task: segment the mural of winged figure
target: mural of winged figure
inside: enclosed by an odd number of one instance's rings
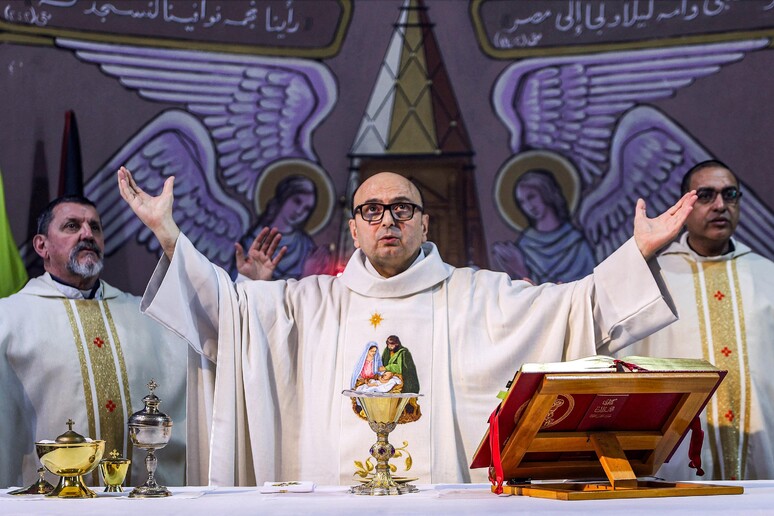
[[[701,143],[667,115],[647,102],[670,97],[699,78],[716,73],[722,66],[741,60],[745,54],[769,46],[769,39],[752,40],[562,57],[529,59],[512,64],[498,78],[493,91],[493,107],[510,132],[513,156],[501,167],[495,182],[495,198],[500,212],[512,228],[525,234],[530,230],[536,233],[535,220],[517,202],[515,189],[520,177],[534,170],[542,170],[553,175],[567,204],[569,215],[563,222],[562,239],[541,245],[542,259],[556,268],[540,270],[540,281],[566,281],[572,267],[587,262],[580,248],[590,245],[598,264],[632,235],[632,207],[638,197],[643,197],[651,211],[665,210],[678,198],[681,178],[694,163],[715,157]],[[774,260],[774,214],[756,194],[742,183],[745,194],[736,236],[760,254]],[[520,247],[518,240],[493,244],[493,254],[503,269],[520,278],[520,274],[531,277],[530,261],[536,258]]]
[[[312,133],[332,109],[337,97],[334,77],[325,66],[315,61],[107,44],[59,38],[56,44],[73,51],[80,60],[98,65],[105,74],[118,78],[122,85],[137,92],[143,99],[181,105],[163,112],[147,123],[114,154],[84,185],[84,193],[96,203],[105,224],[106,255],[110,255],[126,242],[135,239],[150,251],[158,252],[158,243],[121,200],[115,184],[115,171],[125,164],[148,192],[158,193],[167,177],[175,175],[175,218],[198,249],[212,261],[234,273],[234,243],[256,232],[255,225],[275,195],[278,184],[290,175],[297,175],[305,182],[313,184],[314,200],[299,219],[305,224],[301,231],[314,234],[327,224],[333,211],[335,197],[332,181],[319,164],[311,142]]]

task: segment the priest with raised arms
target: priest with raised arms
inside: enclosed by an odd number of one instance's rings
[[[179,230],[172,215],[174,177],[167,180],[159,196],[147,195],[123,166],[117,173],[121,195],[158,239],[164,252],[145,293],[141,310],[184,337],[194,349],[216,364],[215,391],[199,390],[201,402],[213,407],[208,481],[214,485],[253,485],[269,481],[311,480],[321,484],[352,484],[355,472],[363,471],[375,435],[342,391],[349,388],[367,343],[376,342],[383,354],[387,337],[395,334],[412,356],[420,395],[405,424],[399,424],[389,437],[403,453],[392,460],[401,475],[418,476],[418,483],[454,483],[486,481],[486,471],[468,468],[497,400],[495,396],[523,363],[560,361],[615,351],[663,327],[677,318],[652,256],[677,235],[696,200],[695,192],[686,193],[671,209],[655,218],[647,218],[644,200],[637,200],[633,237],[597,267],[591,275],[574,283],[533,285],[496,272],[453,267],[443,262],[435,245],[426,239],[429,221],[418,187],[399,174],[384,171],[365,180],[354,194],[350,229],[356,249],[341,276],[311,276],[298,280],[233,282],[225,271],[209,262]]]

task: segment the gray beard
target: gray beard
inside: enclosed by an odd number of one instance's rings
[[[101,255],[98,257],[96,262],[89,261],[88,263],[81,263],[77,261],[77,253],[81,250],[80,246],[73,249],[70,255],[67,268],[71,273],[83,278],[90,278],[98,276],[102,272],[104,265],[103,260]]]

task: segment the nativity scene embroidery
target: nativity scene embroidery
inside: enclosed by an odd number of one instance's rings
[[[372,341],[367,343],[353,370],[349,389],[359,392],[382,393],[420,393],[420,386],[416,368],[411,353],[402,343],[399,337],[391,334],[386,340],[384,349],[380,352],[378,342]],[[422,416],[421,411],[417,398],[411,398],[397,422],[401,424],[416,421]],[[352,398],[353,411],[362,419],[367,419],[362,408],[358,403],[357,398]]]

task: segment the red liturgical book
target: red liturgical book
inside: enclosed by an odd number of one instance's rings
[[[498,467],[505,480],[516,478],[547,479],[565,478],[572,473],[592,477],[605,474],[599,464],[598,451],[584,443],[592,435],[613,434],[620,442],[637,475],[654,475],[661,464],[669,459],[691,426],[697,426],[699,416],[726,373],[703,360],[630,357],[618,360],[603,355],[568,362],[523,365],[509,384],[502,401],[490,418],[490,426],[474,456],[471,468],[490,468],[493,473]],[[539,413],[543,424],[524,420]],[[700,459],[696,458],[699,470]]]

